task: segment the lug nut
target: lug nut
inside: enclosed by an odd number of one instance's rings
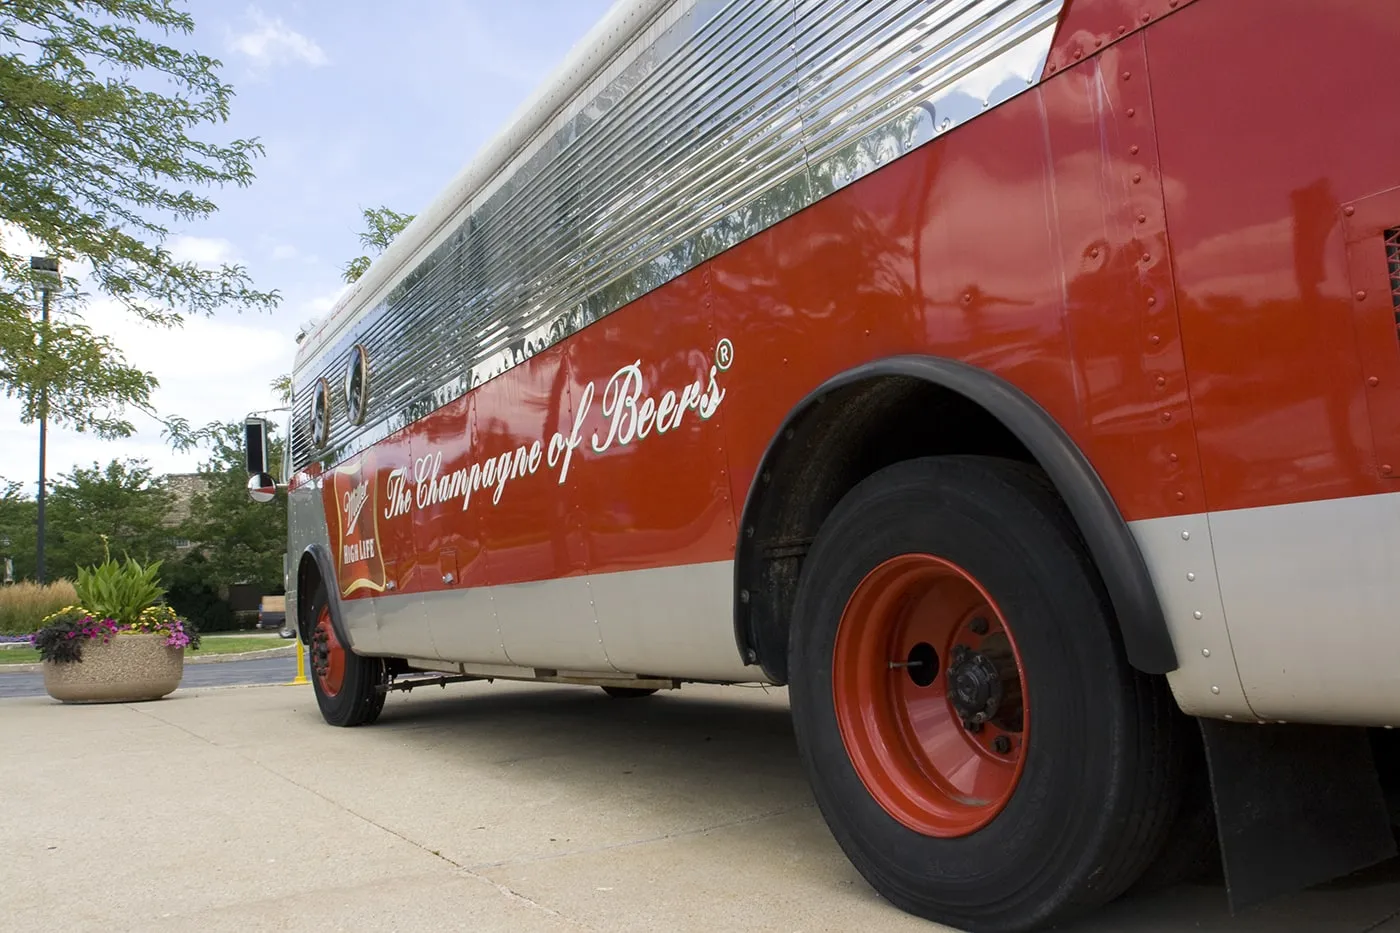
[[[1010,751],[1011,745],[1010,741],[1005,735],[996,737],[993,743],[994,750],[999,754],[1006,754]]]
[[[971,622],[970,627],[973,632],[979,636],[987,634],[989,627],[987,620],[983,618],[976,618]]]

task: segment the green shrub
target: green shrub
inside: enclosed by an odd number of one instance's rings
[[[166,600],[181,616],[190,620],[203,632],[217,632],[234,630],[237,626],[233,613],[227,601],[223,600],[213,587],[182,574],[169,587]]]
[[[164,565],[162,571],[166,588],[166,600],[181,616],[197,625],[200,631],[207,633],[234,630],[237,626],[231,606],[220,594],[217,572],[205,557],[196,550]]]
[[[74,585],[69,580],[61,580],[45,585],[23,582],[8,586],[0,586],[0,634],[11,635],[27,635],[39,629],[45,618],[79,601]]]

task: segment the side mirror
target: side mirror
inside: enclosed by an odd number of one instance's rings
[[[275,497],[277,488],[274,478],[268,474],[263,472],[255,474],[249,478],[247,487],[250,498],[255,502],[263,503],[272,501]]]
[[[246,471],[251,477],[268,474],[267,441],[268,430],[266,420],[258,418],[247,418],[245,422],[245,461]]]

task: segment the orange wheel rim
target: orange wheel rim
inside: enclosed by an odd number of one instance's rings
[[[1029,732],[1026,683],[1020,656],[1010,628],[989,594],[970,574],[948,560],[925,554],[904,554],[884,562],[865,577],[850,598],[838,626],[833,661],[834,702],[839,729],[850,760],[867,790],[892,818],[922,835],[946,838],[965,836],[989,824],[1009,802],[1023,773]]]
[[[322,691],[328,697],[335,697],[342,688],[346,664],[346,652],[336,636],[328,608],[322,607],[313,632],[311,650],[313,672]]]

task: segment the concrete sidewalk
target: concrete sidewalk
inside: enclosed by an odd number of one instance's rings
[[[591,688],[471,684],[391,696],[379,725],[347,731],[322,724],[309,686],[182,690],[158,703],[66,708],[46,698],[0,700],[0,916],[7,931],[446,930],[486,931],[933,931],[939,928],[896,911],[873,894],[842,856],[815,810],[798,764],[783,691],[694,687],[641,700],[616,701]],[[1231,919],[1216,886],[1190,887],[1112,906],[1075,933],[1162,933],[1190,930],[1242,933],[1400,933],[1400,866],[1393,864]]]

